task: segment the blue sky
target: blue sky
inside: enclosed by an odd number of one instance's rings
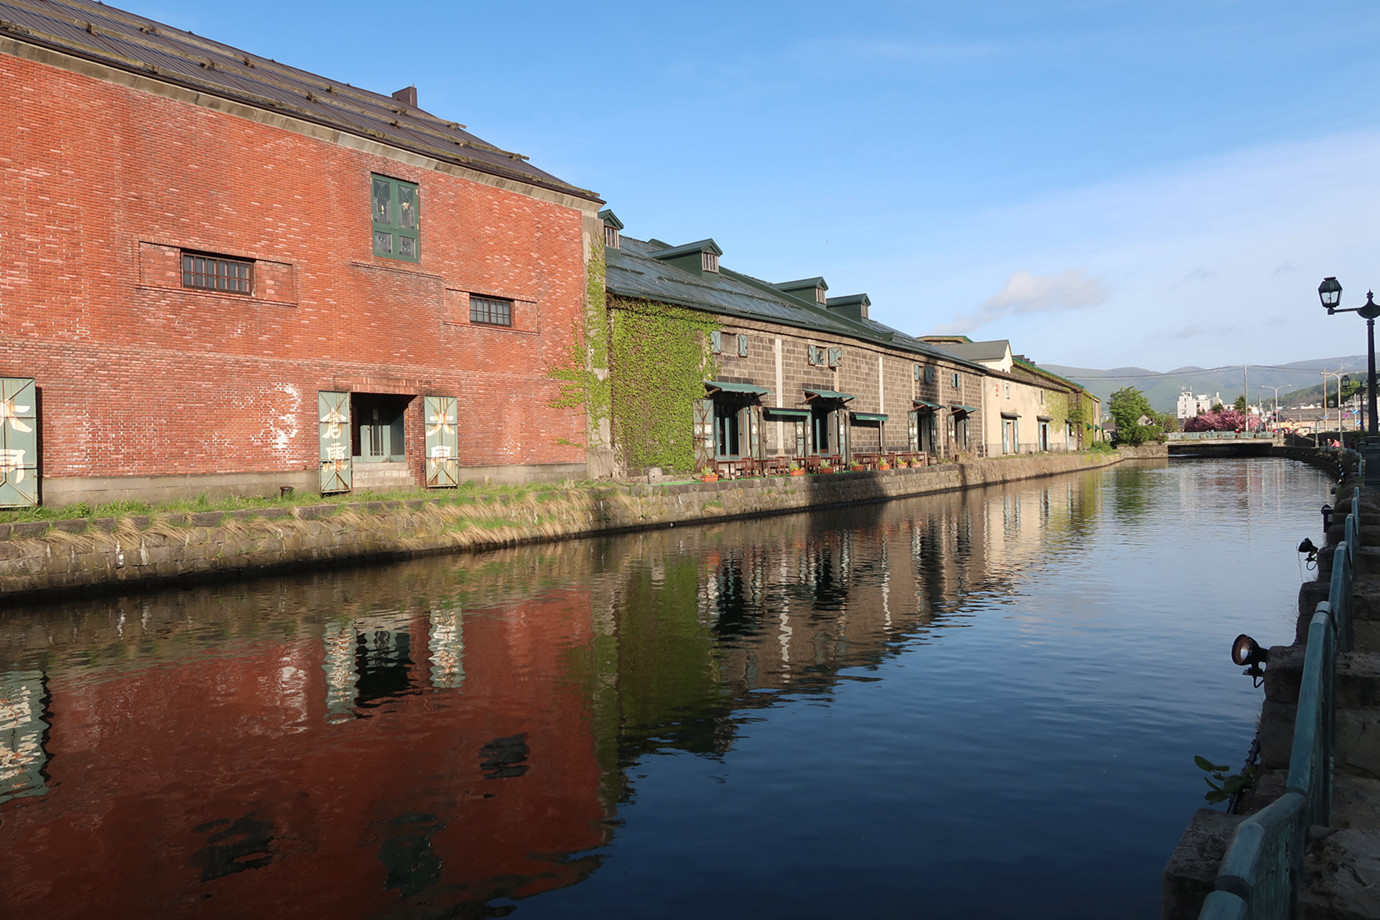
[[[1005,338],[1036,362],[1098,368],[1263,365],[1365,352],[1364,320],[1322,311],[1315,290],[1326,274],[1341,279],[1344,305],[1359,306],[1380,277],[1380,4],[1373,0],[1224,2],[1066,0],[647,4],[603,3],[269,3],[258,0],[116,0],[115,5],[283,62],[383,93],[416,83],[421,107],[604,197],[633,237],[680,243],[714,237],[727,267],[774,282],[823,275],[833,295],[868,293],[874,318],[910,333],[960,332],[978,339]]]

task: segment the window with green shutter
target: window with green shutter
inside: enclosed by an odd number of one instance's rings
[[[375,255],[410,261],[419,261],[419,191],[415,184],[379,175],[372,175],[371,196],[373,220],[373,250]]]
[[[424,401],[426,432],[426,484],[428,488],[454,488],[459,486],[458,441],[458,401],[455,397],[427,396]]]
[[[37,403],[36,387],[33,378],[0,378],[0,507],[35,507],[38,503],[39,465]]]
[[[722,351],[722,331],[715,330],[710,333],[711,354],[720,354]]]
[[[319,391],[318,397],[320,483],[321,493],[326,494],[352,491],[352,464],[350,446],[350,396],[349,392]]]

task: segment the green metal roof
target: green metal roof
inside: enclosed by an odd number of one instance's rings
[[[950,407],[951,411],[956,412],[969,413],[973,413],[977,411],[974,407],[958,404],[951,404]]]
[[[712,380],[714,381],[704,381],[705,388],[733,393],[760,395],[766,394],[770,391],[757,385],[734,382]]]
[[[939,410],[944,408],[943,404],[935,403],[920,399],[913,399],[913,403],[916,408],[927,408],[933,410]]]
[[[807,398],[830,399],[847,401],[856,398],[852,395],[825,389],[819,389],[808,387],[804,387]]]
[[[658,240],[642,241],[623,235],[619,249],[606,251],[606,286],[609,293],[619,297],[678,305],[716,314],[768,321],[806,330],[877,343],[927,357],[943,359],[981,372],[983,368],[872,320],[855,320],[814,302],[784,289],[801,285],[801,290],[812,290],[818,278],[775,285],[721,266],[719,272],[689,272],[666,260],[670,254],[700,252],[712,239],[675,247]]]
[[[852,412],[852,417],[854,421],[871,422],[886,422],[890,416],[886,414]]]
[[[764,414],[771,416],[783,416],[791,418],[808,418],[811,414],[810,410],[806,409],[802,409],[778,407],[763,407]]]

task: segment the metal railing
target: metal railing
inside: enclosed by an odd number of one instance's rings
[[[1350,649],[1352,593],[1360,522],[1360,488],[1358,484],[1346,522],[1343,541],[1335,547],[1328,600],[1318,603],[1308,630],[1285,795],[1240,823],[1232,836],[1217,875],[1215,889],[1206,898],[1198,920],[1286,920],[1293,917],[1309,826],[1329,824],[1335,747],[1335,701],[1333,683],[1337,654]]]

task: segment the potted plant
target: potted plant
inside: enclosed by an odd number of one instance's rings
[[[879,462],[878,467],[878,471],[886,471],[891,469],[891,464],[886,460],[884,459]]]
[[[704,468],[699,471],[699,476],[701,481],[707,483],[717,482],[719,477],[716,471],[711,468]]]
[[[791,462],[788,467],[788,472],[790,476],[803,476],[806,472],[795,462]]]
[[[826,461],[822,461],[820,465],[819,469],[821,473],[833,473],[834,469],[830,463]]]
[[[850,467],[852,471],[859,472],[864,471],[865,467],[862,463],[854,462]]]

